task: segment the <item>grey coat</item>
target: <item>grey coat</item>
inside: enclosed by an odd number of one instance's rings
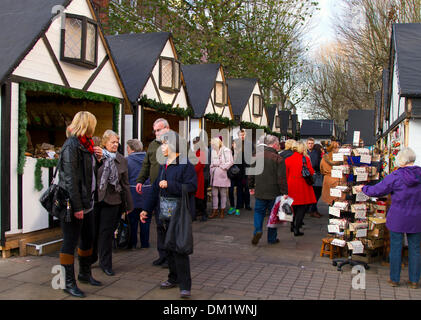
[[[122,189],[121,193],[116,191],[114,186],[109,184],[104,190],[100,190],[99,188],[102,175],[104,172],[104,161],[102,161],[101,165],[98,169],[97,178],[98,202],[104,201],[106,203],[110,205],[123,205],[128,212],[133,211],[133,203],[130,188],[128,174],[128,165],[127,160],[121,154],[117,152],[116,159],[114,160],[117,168],[119,182]]]

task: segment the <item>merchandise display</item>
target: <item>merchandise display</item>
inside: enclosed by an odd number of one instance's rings
[[[364,184],[375,183],[380,179],[377,167],[373,164],[379,157],[367,148],[360,147],[357,139],[353,146],[349,145],[342,146],[336,154],[332,154],[334,159],[342,159],[343,164],[332,168],[332,173],[339,178],[345,177],[345,183],[335,186],[330,189],[330,195],[336,199],[329,209],[329,224],[327,229],[330,237],[334,238],[332,245],[341,247],[348,251],[348,258],[333,260],[333,264],[340,271],[344,265],[349,264],[352,266],[357,265],[363,265],[367,270],[371,257],[378,255],[378,251],[383,247],[383,239],[386,220],[386,204],[382,199],[370,198],[362,193],[357,193],[355,186]],[[356,133],[356,137],[360,136]]]

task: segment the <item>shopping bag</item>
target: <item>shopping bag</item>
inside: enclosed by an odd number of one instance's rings
[[[117,248],[127,248],[129,244],[130,240],[130,227],[129,223],[128,216],[127,214],[123,214],[118,223],[117,228],[114,233],[114,247]]]
[[[294,200],[290,197],[288,195],[285,199],[285,197],[282,197],[278,211],[278,217],[280,221],[294,222],[293,221],[293,213],[292,204]]]
[[[275,200],[274,205],[270,213],[267,226],[269,228],[276,228],[285,223],[284,221],[279,220],[278,213],[281,202],[283,196],[278,196]]]

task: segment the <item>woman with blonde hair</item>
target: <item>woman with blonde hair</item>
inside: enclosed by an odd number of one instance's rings
[[[211,178],[210,184],[212,187],[212,200],[213,208],[211,216],[208,218],[211,219],[218,217],[218,203],[220,199],[221,208],[219,214],[220,218],[224,218],[225,211],[227,199],[227,191],[231,184],[230,180],[227,175],[228,170],[233,164],[233,158],[232,153],[230,149],[224,146],[222,139],[218,138],[213,138],[211,141],[211,145],[212,149],[211,158],[210,172]]]
[[[293,155],[292,155],[285,160],[287,178],[288,194],[294,201],[292,206],[294,214],[293,221],[291,225],[291,232],[294,232],[295,237],[305,235],[299,230],[303,224],[304,215],[307,211],[309,205],[316,203],[316,198],[312,186],[308,184],[302,174],[303,166],[306,165],[311,175],[314,175],[314,170],[312,167],[311,162],[306,152],[306,146],[304,142],[299,141],[295,141],[292,146]]]
[[[63,242],[60,254],[60,263],[65,270],[65,287],[64,291],[76,297],[85,297],[84,293],[77,287],[74,270],[74,252],[80,239],[78,250],[79,267],[79,273],[78,277],[79,281],[88,283],[95,286],[102,285],[92,277],[91,270],[91,258],[93,247],[94,236],[93,232],[94,228],[94,218],[93,214],[94,200],[94,195],[96,188],[95,168],[97,160],[94,155],[100,155],[100,151],[94,147],[94,143],[92,139],[97,122],[96,118],[92,113],[85,111],[81,111],[75,115],[72,122],[68,127],[66,131],[67,139],[62,147],[58,166],[59,174],[59,181],[58,185],[67,193],[70,201],[70,206],[73,213],[70,217],[70,222],[67,218],[60,217],[61,226],[63,234]]]
[[[285,149],[279,155],[285,159],[293,155],[294,152],[292,150],[293,145],[296,141],[292,139],[287,139],[289,140],[285,141]]]
[[[127,214],[133,210],[133,203],[130,189],[127,159],[117,151],[119,144],[119,138],[118,134],[111,130],[106,130],[102,138],[103,154],[98,168],[97,181],[98,196],[95,211],[95,219],[96,235],[94,249],[94,260],[99,259],[99,265],[104,273],[109,276],[113,276],[115,274],[112,268],[112,245],[113,235],[119,218],[122,213]]]
[[[342,178],[333,178],[331,175],[331,171],[333,166],[340,165],[344,162],[337,162],[333,161],[333,153],[336,153],[339,149],[339,142],[333,141],[326,147],[327,153],[323,155],[320,165],[320,173],[324,176],[323,181],[322,193],[321,200],[330,205],[332,204],[334,200],[338,199],[330,195],[330,189],[343,184],[347,182],[345,176]],[[342,200],[346,199],[345,198],[345,194],[343,194]]]

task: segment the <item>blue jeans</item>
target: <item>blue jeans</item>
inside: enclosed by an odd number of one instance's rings
[[[417,233],[409,234],[407,232],[409,263],[408,267],[409,277],[409,281],[416,283],[418,283],[420,278],[421,266],[420,241],[421,243],[421,233]],[[400,280],[401,264],[403,233],[398,233],[390,231],[390,279],[395,282],[399,282]]]
[[[275,200],[265,200],[255,198],[254,219],[254,235],[258,232],[263,232],[263,222],[266,214],[266,210],[269,210],[269,212],[272,210]],[[268,228],[268,242],[271,243],[275,243],[277,236],[277,229],[275,228]]]
[[[137,234],[138,226],[140,223],[140,238],[141,248],[147,248],[150,246],[149,241],[150,226],[152,217],[152,215],[148,215],[147,220],[146,218],[146,223],[141,223],[140,219],[140,215],[141,209],[136,207],[129,215],[130,226],[131,230],[131,238],[130,242],[129,247],[136,248],[137,242],[138,241]]]

